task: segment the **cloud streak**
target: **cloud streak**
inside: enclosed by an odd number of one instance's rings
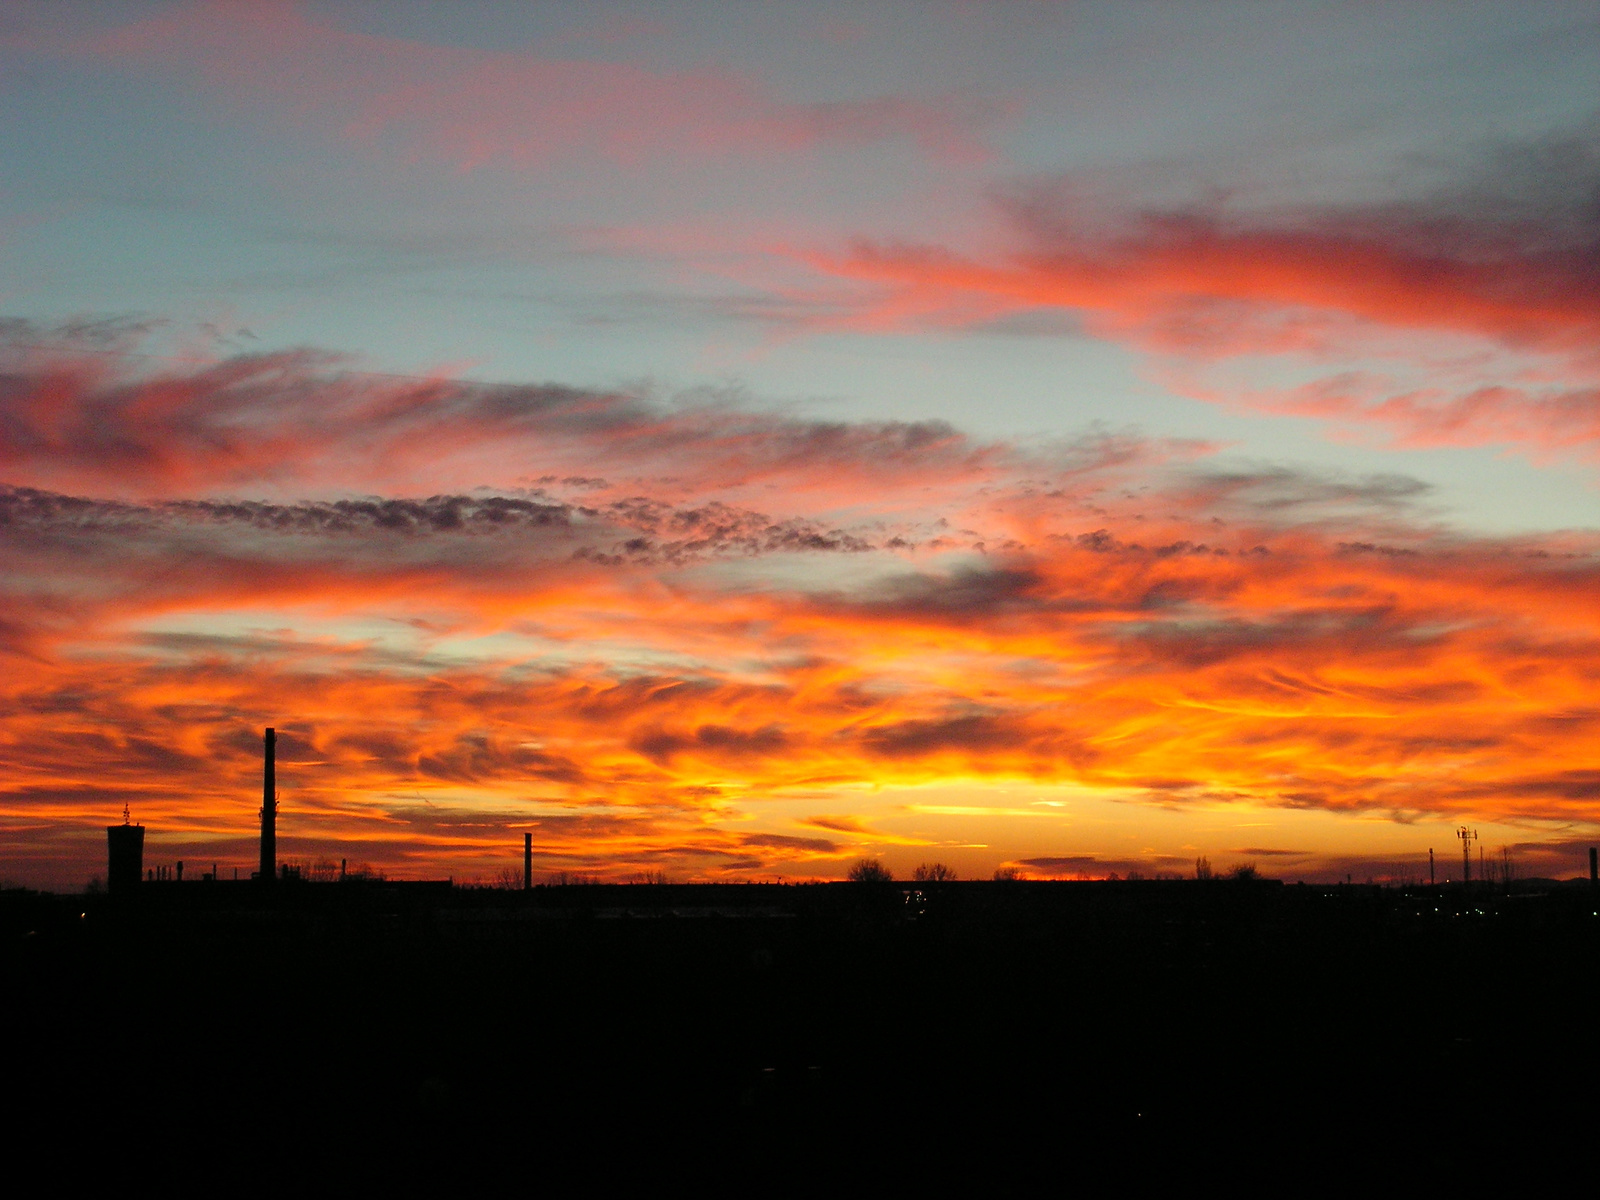
[[[172,75],[247,112],[273,112],[348,142],[413,161],[440,163],[464,172],[487,166],[534,168],[572,157],[597,158],[628,166],[672,160],[708,161],[736,156],[785,156],[825,149],[904,143],[933,158],[969,162],[990,157],[986,136],[1015,109],[1012,102],[965,94],[884,95],[848,100],[798,100],[781,97],[759,82],[721,66],[669,72],[594,55],[562,57],[536,49],[489,50],[362,33],[313,16],[301,4],[191,3],[94,36],[25,42],[28,49]]]
[[[552,385],[494,386],[446,379],[384,376],[356,371],[335,356],[305,350],[189,363],[144,360],[131,353],[86,353],[70,339],[51,344],[50,332],[14,326],[0,342],[0,476],[12,483],[120,495],[205,496],[230,487],[300,491],[367,486],[392,491],[560,482],[597,494],[617,494],[642,473],[658,481],[691,469],[696,493],[777,486],[844,503],[865,476],[879,489],[917,490],[933,479],[985,479],[1006,458],[1021,461],[1009,447],[975,442],[943,422],[824,422],[751,411],[721,396],[690,396],[676,402]],[[1108,438],[1063,448],[1063,466],[1089,468],[1128,449]],[[595,462],[604,462],[613,484],[591,477]]]

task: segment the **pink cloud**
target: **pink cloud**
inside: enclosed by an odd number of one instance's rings
[[[1195,218],[1148,222],[1131,233],[1099,242],[1073,233],[996,263],[973,260],[940,248],[859,242],[843,255],[787,250],[825,273],[880,287],[882,296],[863,310],[862,324],[890,326],[914,316],[941,316],[960,322],[1033,308],[1058,307],[1084,311],[1101,331],[1133,338],[1151,348],[1204,357],[1291,351],[1314,353],[1355,322],[1383,329],[1465,332],[1515,346],[1574,352],[1588,350],[1600,332],[1600,304],[1581,266],[1553,254],[1530,260],[1517,258],[1512,247],[1483,262],[1451,261],[1353,231],[1227,229],[1216,222]]]
[[[1395,445],[1416,448],[1517,444],[1543,454],[1575,453],[1588,458],[1600,457],[1600,386],[1536,388],[1490,385],[1454,390],[1438,386],[1407,389],[1384,379],[1358,374],[1343,374],[1291,389],[1214,388],[1190,379],[1183,390],[1236,408],[1276,414],[1313,417],[1352,428],[1375,428],[1387,433]]]
[[[937,246],[861,240],[838,252],[773,243],[772,251],[858,289],[852,305],[838,302],[813,324],[873,333],[919,327],[973,327],[1028,310],[1064,310],[1079,316],[1089,331],[1146,350],[1179,390],[1236,407],[1309,416],[1378,428],[1406,446],[1509,444],[1593,455],[1600,445],[1600,288],[1596,288],[1593,195],[1600,162],[1591,146],[1568,147],[1569,178],[1537,178],[1527,185],[1550,192],[1538,205],[1501,205],[1477,195],[1359,209],[1237,215],[1201,208],[1107,220],[1062,194],[1041,191],[1011,206],[1019,246],[1006,253],[971,254]],[[1396,362],[1420,382],[1373,385],[1375,374],[1353,388],[1349,370],[1327,377],[1330,363]],[[1263,388],[1250,374],[1284,368],[1325,376],[1295,390]]]
[[[551,385],[499,385],[362,373],[328,354],[286,352],[189,363],[147,360],[114,349],[86,352],[69,339],[51,348],[52,333],[25,327],[0,342],[0,480],[18,485],[123,498],[195,498],[227,493],[302,495],[365,489],[403,495],[577,481],[591,505],[641,496],[674,504],[687,497],[763,509],[783,500],[775,517],[851,508],[867,500],[877,515],[923,510],[930,486],[945,496],[1020,474],[1052,477],[1121,471],[1166,457],[1190,455],[1204,448],[1098,434],[1025,453],[1009,444],[976,440],[943,422],[838,422],[759,412],[712,400],[686,404]]]
[[[842,103],[784,100],[760,84],[721,66],[665,72],[621,61],[555,57],[532,50],[496,51],[441,45],[351,31],[317,19],[296,3],[191,4],[84,41],[36,46],[187,77],[235,104],[274,111],[368,145],[393,146],[409,158],[446,162],[464,171],[491,163],[532,166],[573,155],[597,155],[627,164],[660,159],[791,153],[829,145],[861,145],[903,140],[938,158],[987,159],[986,135],[1014,106],[968,95],[886,96]]]

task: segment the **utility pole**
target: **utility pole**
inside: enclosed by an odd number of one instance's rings
[[[1430,847],[1428,852],[1429,856],[1430,880],[1430,888],[1435,887],[1435,869],[1434,850]]]

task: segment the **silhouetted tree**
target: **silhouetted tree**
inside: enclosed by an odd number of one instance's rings
[[[1216,877],[1207,857],[1202,856],[1196,860],[1195,877],[1198,880],[1210,880]]]
[[[864,883],[882,883],[891,882],[894,878],[892,872],[880,859],[860,859],[850,867],[847,877],[850,881]]]
[[[550,886],[565,886],[598,885],[601,881],[599,877],[594,875],[562,871],[553,873],[548,877],[547,881]]]
[[[913,880],[919,882],[942,882],[953,881],[957,879],[957,874],[954,869],[941,862],[919,864],[913,871]]]
[[[995,882],[1014,882],[1023,880],[1023,875],[1019,868],[1012,866],[1002,866],[996,868],[992,877]]]
[[[1242,882],[1250,882],[1258,880],[1260,876],[1259,872],[1255,865],[1250,863],[1245,863],[1235,867],[1230,874],[1231,879]]]
[[[300,864],[301,878],[318,882],[328,882],[337,881],[340,875],[340,864],[327,857],[321,857],[309,864]]]

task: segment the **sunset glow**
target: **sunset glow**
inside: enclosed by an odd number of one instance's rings
[[[1412,76],[1443,68],[1417,30],[1306,29],[1294,37],[1386,41],[1396,94],[1380,140],[1336,79],[1325,110],[1267,119],[1283,79],[1246,75],[1249,113],[1230,109],[1223,62],[1191,79],[1190,105],[1217,104],[1219,129],[1178,156],[1114,84],[1075,83],[1020,47],[1039,37],[1179,62],[1216,29],[1129,26],[1121,6],[936,8],[914,35],[871,6],[857,22],[776,10],[718,32],[705,8],[668,6],[648,29],[626,6],[461,18],[341,4],[24,6],[0,39],[8,89],[0,236],[0,871],[9,882],[69,888],[103,871],[105,828],[128,807],[149,829],[146,858],[250,869],[265,726],[278,728],[279,855],[369,864],[397,876],[494,880],[533,832],[537,870],[624,879],[839,878],[858,857],[1055,877],[1192,873],[1197,857],[1289,879],[1426,877],[1429,847],[1451,862],[1462,822],[1530,874],[1572,875],[1600,829],[1600,301],[1593,103],[1594,14],[1536,5],[1541,28],[1578,30],[1539,68],[1519,57],[1524,18],[1470,22],[1452,51],[1526,98],[1510,118],[1464,82],[1449,130]],[[917,56],[951,63],[948,82],[917,82]],[[43,101],[93,80],[66,111]]]

